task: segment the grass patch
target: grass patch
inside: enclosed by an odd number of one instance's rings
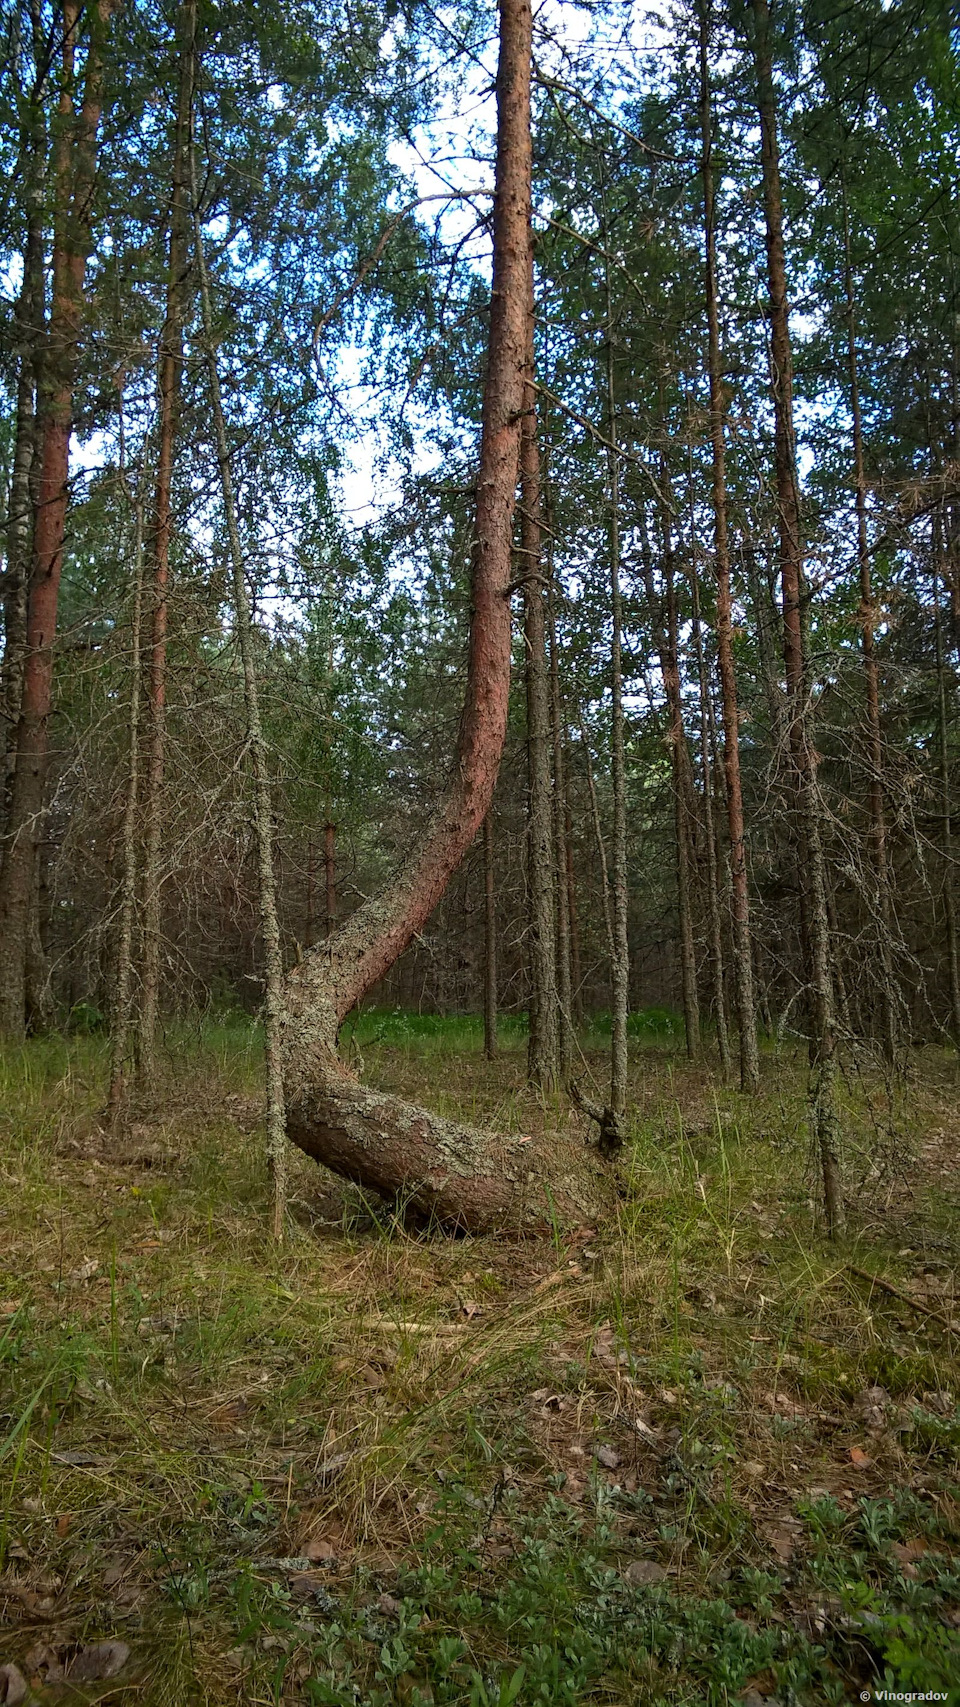
[[[0,1056],[0,1661],[18,1664],[43,1700],[109,1699],[167,1706],[273,1702],[401,1704],[729,1703],[757,1696],[799,1706],[855,1700],[863,1688],[954,1693],[960,1683],[957,1482],[955,1068],[931,1050],[898,1100],[863,1073],[846,1085],[845,1124],[853,1213],[849,1244],[832,1249],[819,1236],[799,1062],[767,1054],[763,1094],[749,1102],[670,1052],[659,1029],[633,1052],[633,1136],[618,1215],[608,1226],[562,1229],[545,1242],[412,1237],[385,1210],[294,1156],[291,1237],[281,1253],[269,1246],[255,1027],[234,1015],[169,1031],[170,1081],[116,1142],[101,1130],[106,1044],[94,1033],[39,1040]],[[471,1119],[530,1130],[578,1120],[562,1098],[536,1098],[524,1084],[520,1028],[494,1064],[483,1061],[480,1023],[367,1014],[353,1041],[375,1081]],[[105,1641],[130,1648],[119,1678],[72,1689],[55,1673]],[[606,1061],[585,1034],[585,1066],[601,1084]]]

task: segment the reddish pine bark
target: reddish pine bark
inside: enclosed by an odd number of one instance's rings
[[[111,0],[102,0],[86,12],[90,31],[80,112],[76,114],[73,94],[75,49],[82,12],[77,0],[66,0],[63,11],[62,85],[52,166],[54,221],[51,310],[44,350],[39,416],[39,474],[28,604],[22,693],[4,864],[0,878],[0,1034],[22,1036],[25,1024],[26,974],[37,855],[49,758],[49,721],[52,700],[53,654],[68,498],[69,454],[75,378],[84,313],[84,279],[91,242],[92,198],[102,97],[102,43],[112,8]]]

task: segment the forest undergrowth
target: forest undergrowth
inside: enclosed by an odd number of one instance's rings
[[[232,1017],[172,1032],[157,1102],[115,1140],[102,1127],[107,1049],[97,1036],[37,1039],[0,1056],[0,1665],[15,1665],[36,1702],[328,1704],[573,1707],[577,1703],[841,1703],[887,1689],[960,1701],[960,1508],[958,1504],[957,1069],[945,1051],[915,1051],[904,1083],[891,1089],[868,1065],[848,1067],[842,1090],[850,1221],[846,1242],[830,1246],[819,1227],[805,1119],[803,1062],[791,1045],[764,1051],[762,1094],[747,1100],[683,1058],[669,1014],[639,1019],[631,1066],[632,1133],[617,1216],[607,1226],[559,1226],[541,1240],[459,1239],[406,1229],[397,1214],[294,1157],[288,1242],[270,1243],[256,1032]],[[564,1099],[539,1099],[524,1084],[524,1036],[506,1026],[500,1058],[486,1063],[478,1023],[365,1013],[345,1045],[371,1080],[469,1120],[524,1131],[584,1123]],[[583,1071],[602,1073],[600,1031],[582,1035]]]

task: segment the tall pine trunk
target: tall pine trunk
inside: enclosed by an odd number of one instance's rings
[[[281,1030],[283,1011],[283,965],[273,851],[273,820],[269,772],[269,754],[260,711],[253,622],[235,500],[228,439],[217,360],[211,291],[202,235],[195,156],[190,140],[190,98],[187,94],[187,126],[191,198],[193,206],[194,244],[200,290],[203,330],[223,506],[229,542],[234,613],[242,665],[248,748],[252,764],[254,791],[254,828],[257,852],[260,919],[264,956],[264,1013],[267,1149],[273,1185],[272,1233],[275,1240],[282,1241],[285,1229],[287,1157]],[[331,904],[328,888],[328,918]]]
[[[681,996],[684,1015],[685,1040],[688,1057],[694,1060],[700,1049],[700,1023],[693,913],[693,861],[691,826],[692,770],[684,723],[678,652],[678,632],[672,546],[669,523],[665,510],[662,517],[664,560],[665,596],[658,600],[650,557],[645,541],[643,553],[643,575],[648,607],[656,629],[656,642],[667,706],[668,734],[674,816],[675,849],[680,947]]]
[[[582,1217],[608,1190],[603,1169],[571,1139],[484,1134],[360,1084],[336,1055],[338,1025],[358,1000],[387,972],[433,911],[489,810],[505,737],[511,665],[511,561],[526,367],[530,255],[531,138],[530,134],[531,0],[500,0],[500,52],[497,82],[498,126],[493,227],[493,271],[478,477],[465,700],[452,769],[419,845],[413,848],[384,892],[365,902],[328,941],[307,953],[284,981],[283,1051],[289,1136],[324,1165],[439,1223],[477,1231],[499,1225],[544,1224],[554,1211]]]
[[[148,748],[144,793],[142,993],[137,1040],[138,1074],[145,1085],[153,1075],[160,983],[161,933],[161,857],[164,811],[163,790],[166,755],[166,695],[168,608],[172,519],[171,494],[182,369],[189,216],[189,149],[196,32],[196,0],[182,0],[178,13],[180,45],[178,93],[173,146],[172,185],[165,320],[160,340],[158,453],[153,523],[149,666],[147,674]]]
[[[484,972],[483,993],[484,1055],[491,1062],[497,1055],[498,990],[497,979],[497,933],[494,844],[494,835],[491,806],[484,819],[483,829],[484,883]]]
[[[730,859],[733,984],[738,1028],[741,1091],[752,1093],[760,1086],[744,813],[740,763],[738,695],[734,659],[724,420],[725,413],[719,321],[714,185],[712,154],[712,120],[708,52],[709,15],[705,7],[700,19],[700,78],[706,293],[714,529],[714,568],[717,590],[717,665],[722,701],[723,753]]]
[[[847,330],[848,375],[852,429],[860,598],[861,647],[864,671],[866,712],[866,751],[871,848],[877,901],[879,990],[882,1026],[882,1050],[889,1065],[896,1065],[899,1046],[897,1008],[892,959],[893,916],[883,781],[883,748],[878,670],[875,651],[876,602],[874,593],[867,519],[867,488],[864,451],[848,202],[845,183],[841,174],[844,251],[844,283]]]
[[[842,1230],[843,1210],[837,1149],[838,1123],[836,1104],[836,1015],[817,766],[809,725],[807,653],[808,608],[794,430],[792,354],[789,327],[776,102],[767,0],[753,0],[755,65],[757,77],[768,276],[773,399],[775,412],[775,455],[784,646],[793,793],[797,804],[798,836],[802,859],[803,944],[812,1000],[813,1123],[822,1176],[827,1230],[832,1237]]]
[[[336,826],[329,818],[324,826],[324,873],[325,937],[329,938],[333,936],[336,925]]]
[[[49,753],[49,722],[52,704],[53,654],[64,545],[74,387],[85,311],[84,281],[91,244],[92,206],[102,94],[102,49],[111,9],[110,0],[82,9],[76,0],[66,0],[63,11],[62,77],[58,133],[53,155],[51,188],[54,208],[53,276],[50,317],[43,349],[38,428],[39,477],[28,600],[22,688],[4,861],[0,881],[0,1035],[22,1036],[25,1027],[27,974]],[[80,109],[74,107],[75,51],[81,16],[87,21],[89,36]]]
[[[960,958],[954,884],[955,859],[950,774],[946,651],[944,643],[940,590],[944,552],[940,518],[937,514],[934,519],[937,572],[934,584],[937,693],[937,739],[943,863],[942,891],[952,1033],[955,1046],[960,1052]]]
[[[30,206],[23,258],[23,279],[16,312],[17,393],[14,440],[7,509],[7,558],[3,584],[3,616],[4,646],[0,680],[0,707],[3,719],[3,774],[0,783],[0,828],[6,823],[16,762],[17,734],[22,703],[27,631],[28,589],[33,531],[31,480],[37,446],[36,408],[39,330],[43,320],[43,266],[41,217],[37,206]]]
[[[546,605],[541,546],[541,485],[535,384],[534,297],[533,263],[531,250],[528,313],[527,379],[525,383],[520,448],[520,575],[523,585],[524,636],[527,727],[528,800],[527,850],[530,992],[528,1080],[539,1089],[551,1089],[557,1084],[559,1065],[558,1006],[556,955],[556,924],[551,792],[549,683],[546,650]]]
[[[559,1066],[561,1081],[566,1083],[572,1070],[574,1054],[573,1015],[574,1002],[572,949],[573,919],[571,913],[572,891],[570,850],[567,832],[565,726],[565,714],[560,683],[556,599],[551,550],[548,596],[550,698],[553,763],[553,855],[556,915],[556,951],[559,1016]]]
[[[701,771],[703,794],[703,817],[707,867],[707,900],[714,1011],[720,1067],[725,1076],[729,1073],[731,1064],[727,1024],[722,920],[720,898],[720,867],[714,810],[714,788],[709,705],[709,680],[701,619],[699,577],[694,554],[690,563],[693,600],[693,636],[698,672]]]
[[[111,1017],[111,1063],[107,1105],[108,1122],[112,1127],[121,1120],[124,1108],[133,1020],[133,961],[137,879],[138,815],[140,800],[140,720],[142,685],[141,652],[144,561],[144,481],[147,473],[149,442],[144,445],[142,477],[134,498],[134,542],[133,546],[129,717],[128,721],[129,751],[121,835],[120,907],[117,940],[113,1009]]]
[[[613,802],[612,851],[611,1079],[609,1105],[600,1124],[600,1143],[605,1153],[614,1153],[624,1142],[627,1092],[629,973],[625,734],[622,657],[623,633],[620,532],[620,466],[613,344],[613,321],[609,263],[605,261],[608,505],[609,572],[611,599],[611,775]],[[604,209],[604,232],[606,240],[607,222]]]

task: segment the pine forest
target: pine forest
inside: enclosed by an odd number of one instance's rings
[[[0,1707],[838,1707],[852,1701],[960,1701],[960,12],[941,0],[0,0]]]

